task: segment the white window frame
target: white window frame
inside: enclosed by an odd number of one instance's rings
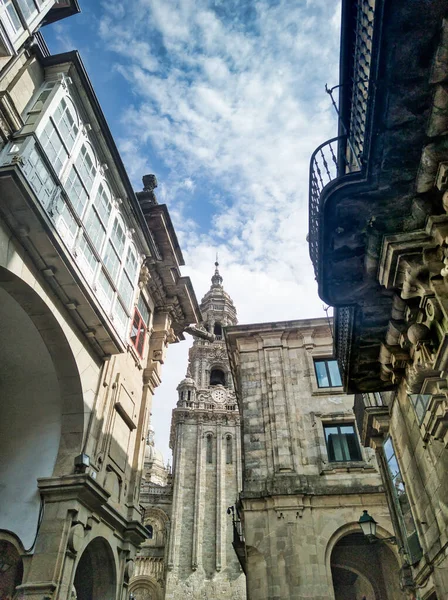
[[[80,118],[76,103],[70,94],[66,76],[60,76],[60,82],[46,82],[28,105],[29,114],[34,114],[33,122],[25,126],[25,133],[34,132],[40,140],[47,125],[51,121],[68,155],[61,168],[58,176],[64,190],[73,169],[79,179],[86,195],[85,203],[79,213],[71,208],[70,203],[64,203],[55,219],[56,228],[75,259],[81,271],[110,319],[124,341],[128,338],[138,284],[139,271],[143,258],[134,242],[132,233],[120,208],[120,204],[107,178],[105,169],[100,165],[95,148],[90,139],[87,129]],[[67,144],[54,117],[56,111],[62,100],[76,113],[74,122],[78,130],[72,144]],[[86,227],[89,217],[93,212],[104,230],[101,243],[92,251],[93,242]],[[93,178],[87,182],[78,162],[84,147],[92,161]],[[110,244],[119,260],[118,271],[110,274],[104,261]],[[110,203],[107,218],[95,206],[102,187]],[[124,245],[118,249],[113,239],[114,224],[117,220],[124,233]],[[51,86],[55,87],[43,103],[42,113],[38,116],[35,108],[36,102],[44,90]],[[120,293],[120,286],[124,277],[128,279],[131,292],[128,300]],[[128,273],[127,260],[129,252],[133,256],[136,272]],[[106,292],[100,282],[103,275],[113,291],[112,295]],[[85,244],[91,253],[85,256],[80,246]],[[74,229],[73,222],[77,223],[75,233],[70,228]],[[125,313],[127,322],[122,319]]]

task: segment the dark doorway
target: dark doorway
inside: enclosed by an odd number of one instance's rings
[[[77,600],[109,600],[116,597],[116,577],[114,563],[111,549],[105,540],[101,538],[96,538],[87,546],[82,555],[77,567],[74,582]]]
[[[15,546],[11,543],[5,540],[0,540],[0,599],[14,598],[15,588],[22,583],[23,573],[23,562]]]

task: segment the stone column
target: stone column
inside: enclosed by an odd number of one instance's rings
[[[173,506],[171,534],[169,540],[168,561],[167,568],[172,571],[175,561],[176,543],[178,533],[176,523],[180,522],[179,515],[179,509],[182,504],[182,482],[183,478],[182,451],[182,430],[183,422],[178,422],[176,425],[176,451],[173,466],[173,470],[176,474],[173,493],[173,496],[176,500],[176,504]]]
[[[237,495],[242,489],[242,467],[241,444],[241,431],[239,427],[239,423],[237,420],[235,423],[235,436],[236,456],[236,470],[235,468]]]
[[[222,565],[222,540],[223,514],[223,489],[222,480],[223,476],[222,459],[222,427],[220,421],[217,424],[217,473],[216,506],[216,570],[220,572]]]
[[[199,567],[199,559],[201,511],[202,473],[202,423],[198,421],[197,430],[196,464],[195,495],[193,522],[193,533],[192,556],[192,561],[191,566],[194,571]]]

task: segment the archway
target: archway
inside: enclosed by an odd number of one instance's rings
[[[23,575],[23,563],[17,545],[6,539],[0,539],[0,599],[8,599],[13,597],[15,592],[16,587],[22,583]]]
[[[74,581],[74,586],[77,600],[113,600],[116,596],[116,573],[115,564],[111,548],[105,539],[101,538],[96,538],[89,543],[83,552],[77,566]]]
[[[359,600],[363,598],[367,600],[396,600],[404,598],[399,586],[399,565],[393,553],[384,542],[370,543],[362,533],[354,532],[340,538],[334,546],[331,553],[331,571],[335,596],[335,600]]]
[[[129,590],[135,600],[162,600],[163,596],[163,591],[159,582],[154,577],[146,575],[141,575],[133,578],[130,583]]]
[[[37,531],[40,508],[40,498],[37,486],[37,478],[51,476],[58,472],[72,473],[73,467],[73,458],[81,449],[84,413],[82,392],[77,367],[65,335],[49,307],[31,287],[4,268],[0,268],[0,457],[0,480],[2,484],[2,500],[0,504],[0,527],[11,531],[18,536],[25,548],[31,547]]]

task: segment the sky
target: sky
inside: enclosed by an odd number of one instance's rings
[[[209,288],[217,251],[225,288],[234,300],[240,323],[266,322],[323,316],[323,304],[318,295],[307,244],[309,159],[313,151],[321,143],[337,134],[336,118],[324,87],[338,82],[340,7],[338,0],[128,0],[124,3],[98,0],[78,0],[83,13],[42,29],[52,54],[78,49],[136,191],[142,188],[141,176],[155,172],[159,183],[156,193],[159,203],[167,203],[186,262],[181,273],[191,277],[199,302]],[[187,341],[170,346],[164,367],[162,384],[155,392],[152,413],[156,444],[167,460],[171,455],[168,446],[171,412],[177,400],[176,387],[185,374],[190,336]]]

